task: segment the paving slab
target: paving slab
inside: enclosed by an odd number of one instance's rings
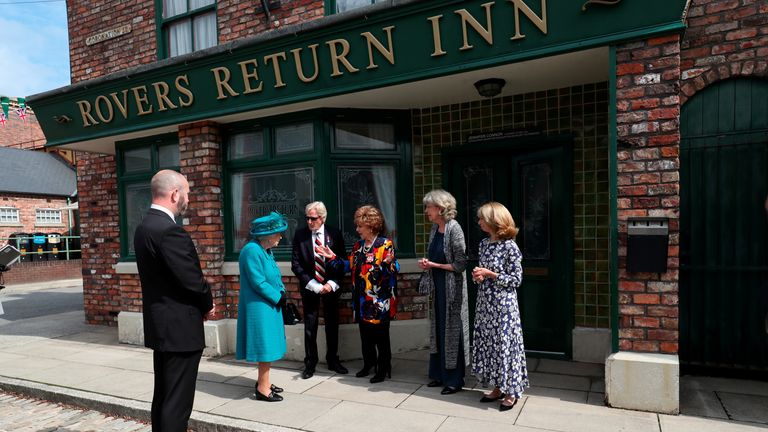
[[[603,393],[591,392],[588,395],[587,400],[587,404],[591,405],[604,407],[606,406],[605,401],[605,394]]]
[[[392,359],[392,379],[399,381],[421,384],[425,384],[429,382],[428,373],[428,364],[424,361],[401,359]]]
[[[77,386],[77,388],[86,391],[126,398],[135,399],[140,395],[153,390],[154,384],[154,375],[150,373],[133,371],[120,371],[119,373],[105,377],[83,382]]]
[[[550,399],[569,402],[584,403],[587,401],[588,396],[588,392],[584,391],[567,390],[563,389],[557,389],[545,387],[531,386],[524,394],[527,396]]]
[[[715,377],[683,376],[680,381],[680,385],[681,389],[722,391],[732,393],[755,395],[768,396],[768,386],[764,382],[758,381]]]
[[[210,413],[214,414],[288,427],[305,429],[306,425],[319,417],[328,413],[335,406],[342,401],[300,394],[288,393],[287,391],[283,393],[285,400],[273,403],[255,400],[249,396],[242,396],[212,410]],[[362,411],[357,411],[357,422],[350,426],[359,429],[360,416]],[[386,409],[377,407],[377,409]]]
[[[120,376],[123,371],[117,369],[99,366],[90,365],[87,367],[73,367],[69,364],[64,368],[50,368],[39,370],[34,373],[27,375],[26,379],[36,382],[72,388],[80,388],[83,383],[94,380],[110,380],[110,377],[116,377],[121,380]]]
[[[436,431],[445,420],[446,416],[430,414],[386,407],[376,407],[373,411],[369,405],[346,401],[343,401],[328,412],[323,414],[306,425],[303,429],[318,432],[359,432],[363,430],[367,432],[427,432]]]
[[[583,391],[589,391],[591,386],[591,381],[589,377],[534,372],[530,372],[529,375],[529,380],[532,386],[553,388]]]
[[[256,364],[238,363],[223,362],[212,359],[203,358],[199,364],[198,373],[198,380],[217,382],[227,382],[235,378],[251,372],[257,368]]]
[[[724,419],[728,420],[728,416],[722,404],[714,391],[710,390],[698,390],[686,389],[680,388],[680,406],[681,414],[689,416],[698,416]]]
[[[674,416],[659,414],[659,423],[663,432],[766,432],[766,425],[762,424],[747,423],[723,420],[701,418],[682,415],[678,416]]]
[[[352,401],[365,404],[386,406],[394,408],[398,406],[421,386],[418,384],[388,380],[372,385],[367,379],[336,375],[307,390],[304,394],[340,400]]]
[[[240,399],[248,397],[253,394],[253,388],[248,388],[234,385],[198,380],[197,382],[193,409],[199,411],[210,412],[236,399]]]
[[[482,420],[486,421],[491,420],[504,422],[515,418],[522,406],[521,402],[511,410],[504,412],[498,411],[499,403],[483,403],[479,402],[484,392],[467,390],[450,395],[440,395],[440,387],[432,388],[424,386],[411,395],[398,407],[406,410],[415,411],[440,415]]]
[[[659,432],[657,414],[615,409],[589,405],[581,403],[564,402],[546,398],[529,397],[524,406],[517,420],[516,425],[562,432],[614,432],[618,431],[627,432]]]
[[[312,377],[306,380],[301,378],[301,372],[293,369],[284,369],[277,367],[272,367],[270,371],[270,382],[286,390],[285,391],[298,394],[306,392],[309,389],[332,377],[332,374],[317,373]],[[227,380],[226,383],[238,385],[253,388],[258,378],[258,371],[254,365],[251,371]]]
[[[729,414],[731,420],[747,422],[753,422],[768,423],[768,397],[762,396],[748,395],[723,392],[716,392],[722,402],[726,412]]]
[[[592,377],[598,377],[603,378],[605,373],[605,368],[604,364],[600,364],[577,362],[573,362],[560,360],[546,359],[540,359],[536,372],[543,372],[557,374],[562,374]]]
[[[91,365],[106,365],[114,362],[126,360],[131,361],[147,361],[147,356],[143,353],[132,350],[115,349],[110,347],[98,347],[90,349],[86,349],[67,355],[60,357],[61,360],[69,362],[83,363]]]
[[[483,421],[474,419],[470,419],[455,417],[448,417],[437,430],[437,432],[468,432],[466,431],[485,432],[547,432],[547,430],[541,429],[535,429],[511,424],[508,420],[504,422]]]
[[[21,360],[23,361],[11,362],[7,362],[3,365],[3,369],[0,374],[9,377],[24,379],[28,379],[41,371],[49,369],[55,369],[59,371],[65,370],[69,366],[66,362],[59,360],[27,357]]]

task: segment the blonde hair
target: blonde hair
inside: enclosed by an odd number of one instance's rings
[[[361,225],[367,227],[375,234],[380,234],[384,232],[385,224],[382,212],[377,208],[370,205],[366,205],[357,209],[354,215],[354,221],[355,225]]]
[[[497,237],[504,240],[509,239],[515,239],[519,230],[516,225],[512,216],[505,206],[497,202],[489,202],[477,209],[477,217],[481,219],[490,227],[495,231]]]
[[[456,203],[456,199],[447,191],[440,189],[436,189],[429,192],[423,197],[423,205],[433,205],[438,207],[441,209],[440,214],[446,221],[454,219],[457,214]]]

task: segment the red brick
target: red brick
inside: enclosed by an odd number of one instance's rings
[[[633,324],[635,327],[650,328],[657,328],[660,326],[660,322],[659,318],[653,317],[648,317],[638,316],[633,318]]]
[[[659,352],[667,354],[677,354],[679,350],[677,342],[661,342],[660,345]]]
[[[658,294],[634,294],[633,297],[633,302],[636,304],[643,304],[654,305],[660,303],[660,298]]]

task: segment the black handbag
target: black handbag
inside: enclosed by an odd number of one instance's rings
[[[294,325],[301,321],[301,317],[298,310],[297,306],[293,303],[289,302],[285,302],[282,307],[282,311],[283,319],[285,325]]]

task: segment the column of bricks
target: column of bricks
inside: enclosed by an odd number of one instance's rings
[[[113,266],[120,258],[120,239],[119,214],[115,157],[111,155],[83,154],[78,160],[77,168],[81,234],[82,264],[84,307],[86,323],[116,326],[116,318],[121,309],[121,293]]]
[[[226,306],[233,303],[225,298],[224,279],[221,272],[225,254],[225,246],[223,220],[222,169],[222,140],[218,123],[206,121],[182,125],[179,130],[180,172],[186,176],[190,184],[189,205],[183,227],[188,231],[196,246],[203,272],[211,287],[217,309],[217,319],[234,317]]]
[[[680,54],[679,35],[673,35],[639,41],[619,46],[616,53],[617,69],[618,207],[619,235],[619,348],[623,351],[650,352],[673,354],[678,353],[678,309],[679,225],[679,126],[680,104],[678,93]],[[668,271],[664,273],[627,273],[626,268],[627,219],[642,216],[669,217]]]
[[[695,0],[688,12],[688,28],[681,46],[681,105],[697,92],[717,81],[739,76],[753,76],[764,77],[768,76],[768,21],[768,2],[756,2],[752,0],[740,0],[718,1]]]

